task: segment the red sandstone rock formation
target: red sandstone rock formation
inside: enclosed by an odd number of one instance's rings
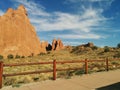
[[[42,41],[41,44],[41,48],[42,52],[46,53],[46,49],[48,46],[49,45],[47,41]]]
[[[60,50],[64,48],[64,46],[61,40],[59,38],[58,40],[54,39],[52,43],[52,51],[55,50]]]
[[[54,51],[56,49],[57,41],[56,39],[53,39],[52,44],[52,51]]]
[[[45,45],[41,45],[39,40],[37,36],[34,28],[31,24],[28,17],[27,16],[27,12],[23,5],[21,5],[17,8],[19,9],[14,10],[11,8],[8,9],[6,13],[2,16],[0,16],[0,54],[4,56],[7,56],[9,54],[17,55],[28,56],[32,54],[34,54],[35,55],[41,53],[39,52],[46,52],[46,50],[44,50],[42,51],[42,47]]]

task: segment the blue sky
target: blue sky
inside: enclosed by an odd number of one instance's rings
[[[29,17],[31,22],[34,26],[41,41],[47,41],[51,43],[52,39],[55,38],[57,39],[58,38],[62,39],[64,44],[67,45],[78,45],[83,44],[89,42],[93,42],[98,46],[117,46],[118,43],[120,43],[120,0],[0,0],[0,16],[4,14],[9,7],[16,9],[20,4],[23,4],[26,8],[28,12]]]

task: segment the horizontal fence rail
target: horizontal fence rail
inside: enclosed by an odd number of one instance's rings
[[[3,74],[3,77],[14,76],[22,75],[35,74],[44,73],[53,72],[53,70],[44,70],[42,71],[37,71],[25,72],[20,73],[8,74]]]
[[[38,62],[34,63],[25,63],[13,64],[3,64],[4,67],[15,66],[21,66],[30,65],[34,65],[47,64],[52,64],[54,62]]]
[[[80,70],[84,68],[79,68],[81,67],[77,68],[72,68],[58,69],[56,68],[57,64],[68,64],[72,63],[70,64],[75,63],[83,63],[85,72],[85,74],[88,74],[88,70],[89,66],[88,68],[88,63],[93,62],[103,62],[106,64],[104,66],[107,72],[109,69],[109,65],[110,67],[109,62],[110,61],[115,61],[120,60],[120,59],[115,59],[111,60],[105,59],[107,60],[90,60],[84,59],[86,60],[73,60],[69,61],[71,60],[63,61],[59,61],[53,60],[53,62],[42,62],[28,63],[21,63],[17,64],[19,63],[9,64],[5,64],[2,62],[0,62],[0,88],[2,88],[2,77],[8,77],[12,76],[25,75],[34,74],[47,73],[52,72],[53,74],[53,80],[56,80],[57,75],[56,72],[59,71],[75,70]],[[13,67],[14,65],[14,67],[18,66],[22,66],[35,65],[42,65],[40,64],[45,65],[49,64],[53,65],[53,69],[51,70],[44,70],[38,71],[24,72],[19,73],[18,71],[18,73],[6,74],[2,73],[4,72],[3,69],[5,67]]]

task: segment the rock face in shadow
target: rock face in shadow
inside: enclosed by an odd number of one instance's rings
[[[59,38],[58,40],[54,39],[52,43],[52,51],[57,50],[65,49],[64,48],[64,46],[61,40]]]
[[[46,41],[42,41],[41,44],[42,52],[45,53],[48,51],[51,51],[52,48],[50,44]]]
[[[85,47],[93,47],[95,45],[91,42],[87,42],[89,43],[82,45]]]
[[[87,44],[80,45],[81,48],[83,48],[83,50],[87,48],[90,50],[93,46],[94,48],[94,44],[92,42],[88,42]]]
[[[34,28],[30,22],[28,16],[27,17],[27,12],[23,5],[21,5],[15,10],[14,10],[11,8],[8,9],[6,13],[2,16],[0,16],[0,54],[4,56],[7,56],[9,54],[18,55],[27,56],[31,56],[29,55],[33,54],[35,55],[40,53],[41,52],[46,52],[46,50],[42,49],[44,47],[43,42],[41,45],[39,38],[37,36]]]
[[[52,49],[52,48],[51,44],[48,44],[46,48],[47,51],[51,51]]]

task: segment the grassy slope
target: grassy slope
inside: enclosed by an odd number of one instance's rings
[[[66,50],[56,51],[52,52],[48,52],[50,53],[45,55],[40,55],[32,57],[28,57],[19,59],[6,59],[5,58],[4,63],[8,64],[13,63],[20,63],[27,62],[25,63],[32,62],[38,62],[49,61],[53,61],[55,59],[58,61],[63,60],[61,61],[66,60],[83,60],[87,58],[88,59],[99,59],[112,58],[120,52],[120,49],[118,49],[112,50],[108,52],[104,52],[104,49],[103,48],[99,48],[96,50],[88,50],[90,51],[74,54],[76,53],[70,53],[70,51]],[[17,76],[4,78],[4,83],[2,84],[7,85],[13,85],[22,83],[26,83],[35,81],[39,81],[49,79],[53,78],[52,77],[52,73],[47,73],[49,74],[39,74],[31,75]],[[29,71],[39,70],[52,69],[52,65],[37,65],[35,66],[31,66],[15,67],[8,67],[4,68],[4,73],[13,73]],[[57,68],[64,68],[75,67],[79,67],[83,65],[81,64],[65,64],[61,65],[57,65]],[[58,77],[62,77],[63,75],[63,77],[67,74],[71,75],[76,74],[83,73],[82,71],[76,72],[72,71],[74,72],[71,74],[71,72],[58,72]],[[102,63],[94,63],[91,65],[96,67],[92,69],[94,70],[96,70],[100,69],[100,65],[104,64]],[[117,64],[119,63],[120,65],[120,62],[117,62]],[[115,61],[114,63],[116,63]],[[97,67],[95,66],[99,66]]]

